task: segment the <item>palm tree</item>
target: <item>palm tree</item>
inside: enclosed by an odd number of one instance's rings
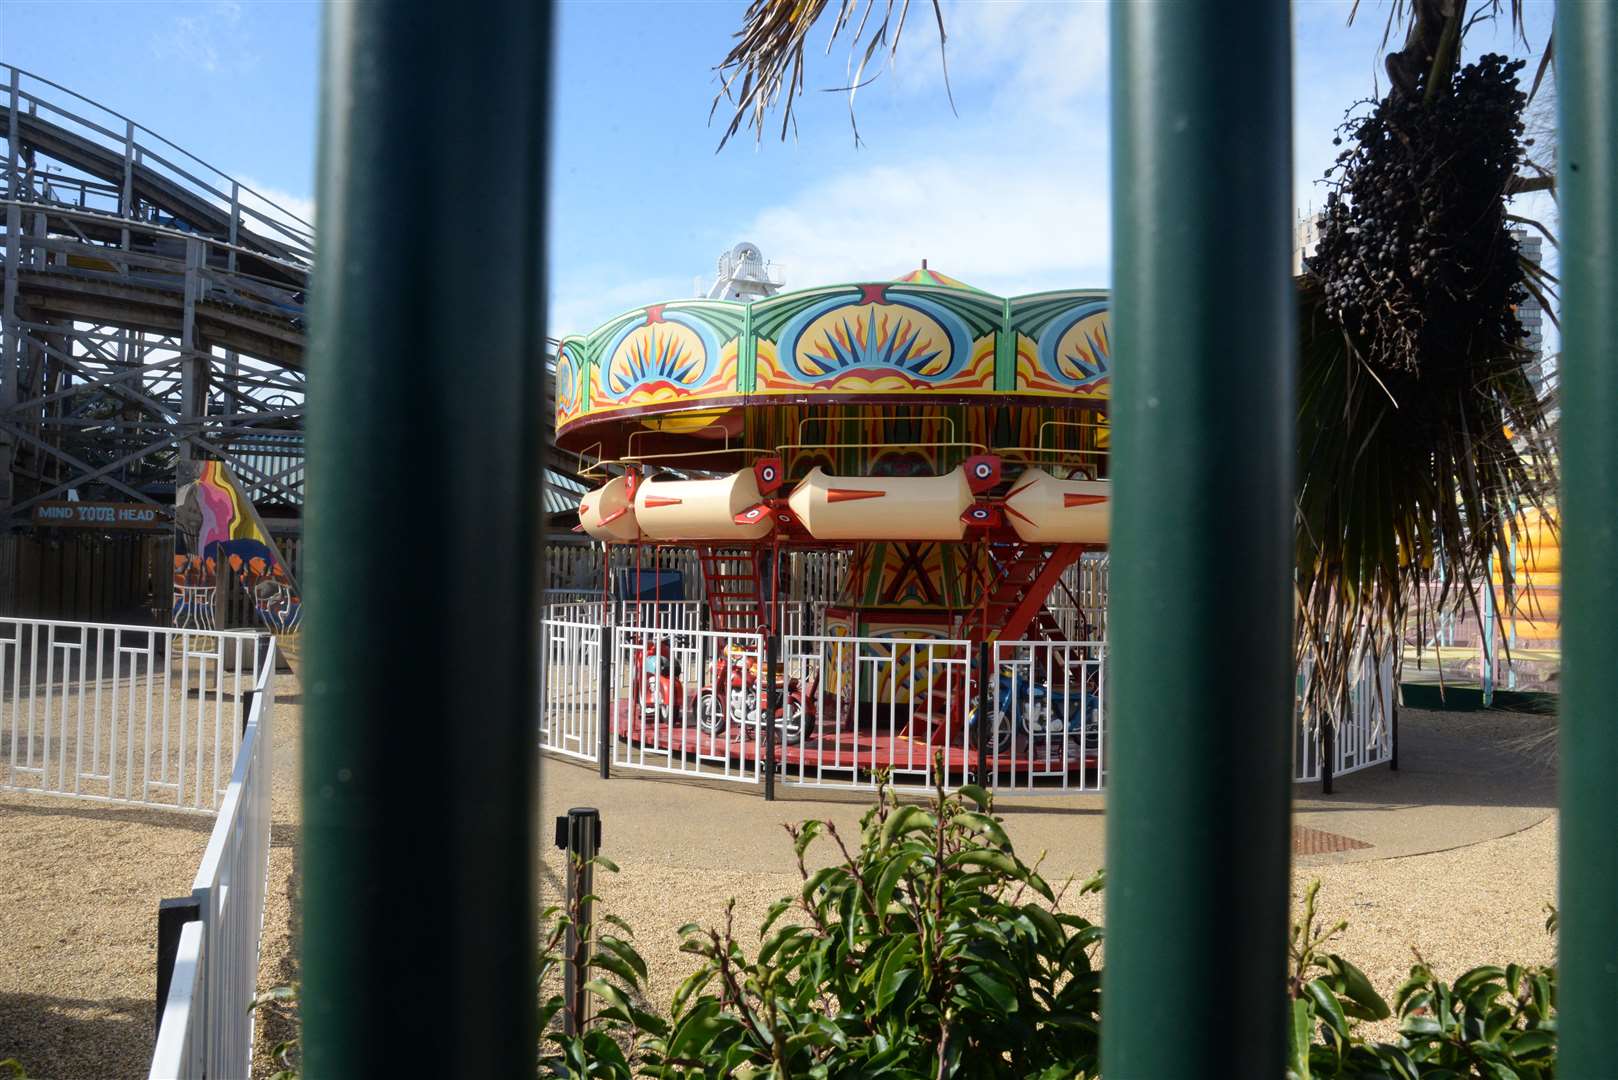
[[[1492,554],[1503,554],[1530,509],[1545,510],[1556,486],[1546,402],[1535,395],[1513,305],[1531,294],[1553,313],[1554,279],[1518,257],[1505,202],[1513,193],[1555,189],[1551,169],[1523,152],[1515,127],[1522,104],[1481,115],[1482,97],[1501,94],[1498,64],[1483,74],[1460,65],[1466,33],[1477,22],[1507,13],[1517,34],[1523,34],[1522,0],[1488,0],[1467,17],[1467,0],[1391,0],[1383,43],[1402,25],[1405,44],[1385,56],[1390,92],[1348,127],[1338,212],[1323,231],[1322,257],[1299,280],[1297,647],[1314,665],[1303,708],[1312,721],[1341,715],[1365,656],[1393,656],[1396,677],[1407,619],[1424,619],[1429,597],[1448,604],[1451,590],[1486,577]],[[910,6],[901,0],[752,0],[730,53],[718,64],[721,86],[713,111],[728,101],[734,109],[720,146],[747,126],[762,140],[771,109],[779,109],[781,138],[793,129],[793,104],[804,88],[804,52],[810,28],[830,19],[830,45],[844,35],[850,41],[848,95],[852,123],[854,93],[895,56]],[[1421,232],[1419,254],[1411,250],[1422,195],[1447,186],[1465,187],[1470,214],[1454,208],[1436,223],[1449,233]],[[1463,173],[1440,152],[1458,126],[1497,146],[1492,171]],[[1354,179],[1376,182],[1385,207],[1412,235],[1373,247],[1386,226],[1366,223],[1367,189]],[[1532,83],[1537,91],[1552,54],[1549,41]],[[1384,304],[1400,312],[1399,320],[1365,317]],[[933,0],[942,54],[946,40],[942,8]],[[1412,133],[1426,156],[1396,149]]]

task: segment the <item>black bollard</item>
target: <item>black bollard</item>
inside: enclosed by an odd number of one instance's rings
[[[566,886],[566,911],[570,920],[564,943],[564,1033],[569,1036],[578,1035],[588,1018],[588,1005],[584,989],[589,959],[589,944],[592,935],[591,914],[593,886],[593,861],[599,850],[602,834],[599,811],[595,808],[571,808],[567,815],[557,817],[555,844],[567,853]]]

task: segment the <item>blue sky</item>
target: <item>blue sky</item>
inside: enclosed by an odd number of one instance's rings
[[[721,120],[708,124],[714,72],[745,7],[744,2],[571,2],[560,4],[551,204],[551,332],[583,331],[628,306],[691,294],[694,279],[710,280],[717,255],[739,239],[753,239],[784,271],[789,287],[898,275],[928,258],[933,266],[991,291],[1009,294],[1053,287],[1107,285],[1110,253],[1106,10],[1104,3],[945,0],[955,115],[945,98],[929,6],[917,0],[896,66],[860,92],[857,103],[863,146],[853,144],[845,96],[820,90],[844,84],[847,47],[840,43],[824,56],[825,30],[816,29],[796,140],[738,138],[716,155]],[[0,58],[114,108],[304,215],[313,214],[320,4],[308,0],[160,3],[131,0],[8,0],[0,6]],[[1387,1],[1365,0],[1355,26],[1346,27],[1348,0],[1301,0],[1296,4],[1295,199],[1300,208],[1323,199],[1315,180],[1336,153],[1329,140],[1345,106],[1375,88]],[[1502,24],[1473,31],[1467,50],[1521,52]],[[1550,0],[1527,0],[1529,40],[1542,47],[1552,14]]]

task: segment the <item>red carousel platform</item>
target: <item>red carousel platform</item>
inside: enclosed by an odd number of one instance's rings
[[[774,754],[788,776],[831,771],[871,774],[881,770],[899,774],[928,771],[936,755],[942,755],[945,773],[957,775],[981,774],[984,763],[999,777],[1079,777],[1100,767],[1100,752],[1089,748],[1070,754],[1071,736],[1053,732],[1050,736],[1019,735],[1008,749],[988,751],[986,764],[955,726],[947,740],[936,733],[940,730],[920,720],[885,730],[881,723],[839,728],[817,722],[801,741],[791,742],[778,738]],[[696,724],[693,709],[683,710],[688,719],[655,719],[642,715],[628,697],[618,700],[614,709],[613,736],[643,754],[668,755],[688,761],[706,761],[751,767],[766,751],[758,724],[734,724],[711,734]]]

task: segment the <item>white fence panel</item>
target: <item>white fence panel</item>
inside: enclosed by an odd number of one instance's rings
[[[776,718],[778,775],[788,785],[872,788],[883,774],[900,788],[953,787],[969,779],[1017,795],[1104,792],[1109,770],[1106,641],[999,641],[989,645],[989,724],[980,747],[976,727],[980,697],[974,643],[962,640],[862,638],[787,631],[780,636],[780,683]],[[543,634],[541,747],[582,760],[599,761],[601,717],[609,717],[610,763],[619,767],[757,782],[764,752],[764,635],[696,630],[697,615],[682,605],[613,604],[611,616],[631,620],[603,631],[601,602],[551,605]],[[1332,770],[1337,777],[1391,760],[1392,657],[1366,665],[1331,740]],[[1293,741],[1293,782],[1319,781],[1322,739],[1299,723]],[[816,603],[782,604],[784,627],[818,626],[823,613]],[[610,642],[610,696],[602,707],[599,681],[603,640]],[[1309,673],[1306,663],[1298,674],[1300,695]]]
[[[990,722],[986,742],[993,787],[1024,793],[1098,792],[1104,789],[1107,764],[1106,715],[1106,644],[1100,641],[1019,641],[993,643],[990,647]]]
[[[542,644],[540,742],[542,748],[583,760],[594,762],[599,760],[601,667],[603,663],[603,628],[598,621],[570,621],[548,617],[542,625]]]
[[[80,797],[213,812],[220,806],[241,739],[238,701],[259,675],[261,640],[253,632],[204,632],[0,617],[0,787]]]
[[[783,748],[779,757],[783,782],[796,785],[871,788],[886,773],[896,787],[926,789],[939,780],[951,787],[976,771],[969,719],[972,695],[968,642],[956,640],[877,638],[794,634],[782,638],[783,698],[802,704],[804,736]]]
[[[271,775],[273,752],[275,655],[273,641],[255,688],[256,692],[230,782],[192,888],[202,919],[181,931],[182,956],[191,926],[200,927],[199,974],[184,978],[177,963],[149,1076],[180,1080],[250,1075],[254,1026],[250,1005],[255,998],[271,835]]]
[[[206,1075],[205,1041],[201,1021],[205,988],[203,977],[206,964],[204,927],[202,921],[192,921],[181,929],[168,997],[165,1003],[148,1080],[178,1080]]]
[[[751,783],[758,782],[764,741],[764,657],[762,636],[755,634],[621,626],[614,629],[613,679],[609,711],[613,727],[612,764],[626,768],[686,774]]]
[[[1393,752],[1389,721],[1393,708],[1393,662],[1390,656],[1380,659],[1365,657],[1359,676],[1350,691],[1348,715],[1338,717],[1332,735],[1332,771],[1334,776],[1340,776],[1390,761]],[[1294,782],[1321,780],[1323,741],[1320,728],[1303,725],[1300,714],[1294,728],[1293,753]],[[1301,704],[1312,666],[1306,659],[1297,676],[1297,699]]]

